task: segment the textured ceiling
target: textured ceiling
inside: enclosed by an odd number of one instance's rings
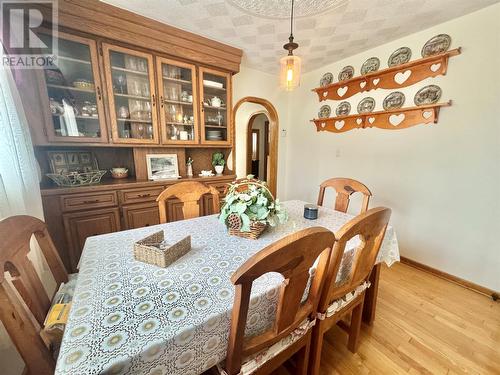
[[[303,59],[303,71],[308,71],[440,23],[463,15],[500,1],[500,0],[295,0],[295,8],[298,16],[294,24],[294,37],[300,48],[295,52]],[[288,40],[290,23],[287,17],[290,7],[290,1],[284,0],[106,0],[105,2],[165,23],[243,49],[246,66],[274,74],[278,70],[280,58],[287,53],[282,47]]]

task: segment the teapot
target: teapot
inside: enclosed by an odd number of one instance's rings
[[[219,97],[215,96],[211,98],[210,102],[211,106],[216,107],[221,107],[223,103],[221,99]]]

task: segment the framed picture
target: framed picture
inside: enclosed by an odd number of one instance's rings
[[[179,173],[177,154],[147,154],[146,159],[148,175],[148,180],[172,179],[176,179],[180,178]]]
[[[77,153],[74,153],[71,152],[67,153],[68,160],[68,164],[72,165],[76,165],[80,164],[79,158]]]

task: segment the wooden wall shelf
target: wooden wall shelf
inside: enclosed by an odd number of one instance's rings
[[[381,111],[354,115],[320,119],[315,119],[311,120],[316,126],[318,131],[327,131],[336,133],[340,133],[359,128],[368,128],[373,127],[390,130],[396,130],[408,128],[418,124],[437,123],[439,114],[440,108],[451,105],[451,101],[443,103],[439,103],[431,105],[398,109],[387,111]]]
[[[348,80],[334,83],[326,86],[313,89],[318,95],[320,102],[328,99],[335,100],[342,100],[350,97],[358,93],[372,90],[380,88],[387,89],[396,89],[409,86],[430,77],[446,74],[449,57],[458,55],[462,52],[460,47],[441,54],[408,62],[408,63],[367,74],[362,76],[358,76]]]

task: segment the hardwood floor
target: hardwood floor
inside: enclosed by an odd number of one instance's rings
[[[321,364],[321,373],[326,375],[371,374],[500,374],[500,304],[487,297],[407,265],[397,264],[389,268],[383,266],[379,292],[376,318],[373,327],[363,326],[359,349],[356,355],[346,349],[347,335],[337,327],[327,333],[323,349]],[[283,375],[287,372],[279,370],[277,374]]]

